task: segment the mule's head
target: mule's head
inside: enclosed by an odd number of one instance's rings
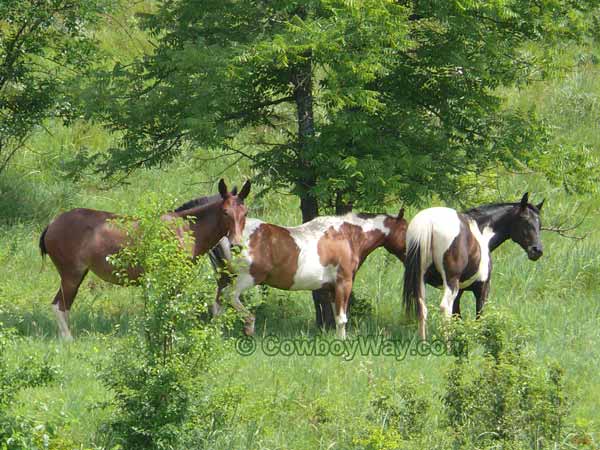
[[[404,261],[406,256],[406,231],[408,227],[408,223],[404,218],[404,208],[401,208],[397,216],[395,217],[389,216],[385,221],[385,225],[390,230],[384,243],[384,247],[389,252],[397,256],[400,260]]]
[[[510,230],[510,236],[512,240],[520,245],[527,253],[529,259],[534,261],[540,258],[543,253],[543,247],[540,238],[541,221],[540,218],[540,211],[543,205],[544,201],[535,206],[528,203],[528,193],[525,193],[522,198],[519,204],[515,206],[515,215],[512,222]]]
[[[232,246],[241,246],[243,239],[243,233],[245,225],[247,213],[247,208],[244,204],[245,199],[249,193],[251,185],[249,181],[245,183],[239,192],[235,186],[231,192],[229,192],[224,180],[222,178],[219,183],[219,192],[223,200],[220,215],[220,220],[228,238]]]

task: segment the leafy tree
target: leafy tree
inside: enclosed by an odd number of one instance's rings
[[[558,42],[583,36],[597,1],[447,0],[391,1],[387,0],[207,1],[199,5],[189,0],[162,2],[154,13],[142,15],[142,26],[156,39],[155,52],[127,67],[118,65],[94,87],[94,101],[90,113],[103,118],[113,130],[124,133],[121,147],[113,150],[104,169],[130,169],[171,159],[187,143],[231,149],[252,158],[257,169],[271,185],[289,187],[301,198],[304,221],[313,218],[322,207],[337,206],[339,211],[356,202],[369,206],[389,193],[399,193],[409,202],[433,191],[447,198],[481,183],[479,175],[499,165],[513,167],[531,161],[547,141],[546,131],[532,113],[502,109],[497,87],[526,82],[550,69],[551,50]],[[539,52],[526,51],[524,43],[538,42]]]
[[[156,11],[142,16],[142,25],[155,40],[154,52],[126,67],[120,65],[101,75],[91,97],[89,115],[102,120],[122,136],[121,145],[112,150],[102,166],[105,171],[129,170],[170,160],[187,144],[226,149],[251,158],[265,185],[288,188],[300,198],[303,221],[310,220],[325,210],[345,211],[356,205],[371,209],[392,193],[411,203],[435,193],[444,198],[464,198],[492,180],[498,166],[516,168],[535,160],[548,144],[548,131],[532,112],[504,109],[498,88],[526,82],[551,70],[552,51],[559,42],[584,36],[598,1],[520,0],[382,0],[208,1],[177,0],[160,3]],[[536,42],[538,52],[527,51],[525,43]]]
[[[69,118],[72,111],[71,105],[61,96],[69,80],[94,59],[95,50],[94,42],[89,30],[109,5],[109,0],[1,0],[0,5],[0,173],[23,145],[33,128],[49,116]]]

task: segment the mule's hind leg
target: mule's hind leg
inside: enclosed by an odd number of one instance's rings
[[[62,338],[69,340],[73,340],[68,325],[68,314],[80,286],[87,273],[87,270],[82,273],[61,273],[61,285],[52,303],[56,315],[60,333]]]

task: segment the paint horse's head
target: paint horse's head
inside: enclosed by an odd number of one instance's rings
[[[404,261],[406,256],[406,234],[408,223],[404,218],[404,208],[401,208],[397,216],[396,217],[388,216],[385,220],[384,225],[390,230],[386,237],[383,245],[386,250],[396,256],[402,261]]]
[[[243,236],[243,232],[245,225],[247,213],[247,208],[244,204],[244,200],[249,194],[251,185],[249,181],[246,182],[238,193],[236,186],[229,192],[224,180],[221,179],[218,186],[223,202],[219,219],[223,228],[227,230],[227,236],[232,246],[238,246],[242,244]]]
[[[535,206],[528,203],[528,193],[525,193],[520,202],[514,207],[514,214],[510,229],[510,238],[524,249],[527,253],[529,259],[534,261],[540,258],[543,253],[543,247],[540,238],[541,221],[540,218],[540,211],[543,205],[544,201]]]

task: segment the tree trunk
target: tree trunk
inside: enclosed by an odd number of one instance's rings
[[[297,182],[301,195],[301,209],[303,223],[311,220],[318,216],[319,210],[318,201],[311,191],[316,185],[316,179],[313,173],[310,160],[306,155],[308,147],[315,132],[314,123],[312,73],[312,54],[309,50],[304,56],[305,60],[297,65],[292,75],[292,81],[294,88],[294,97],[297,109],[298,131],[298,149],[299,161],[304,170],[304,174]],[[333,319],[330,296],[328,290],[320,289],[312,292],[316,315],[316,323],[318,327],[332,327],[336,324]]]

